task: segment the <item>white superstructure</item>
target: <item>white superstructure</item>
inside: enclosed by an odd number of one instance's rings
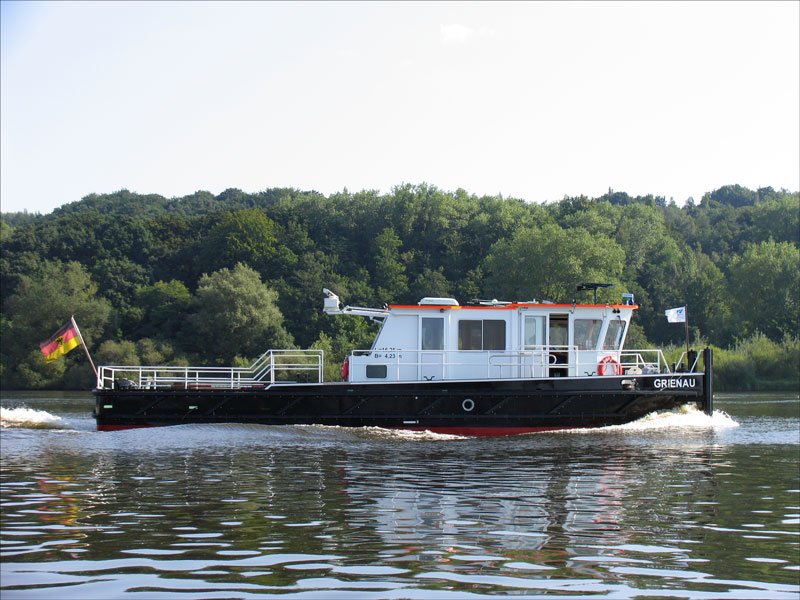
[[[346,379],[351,382],[368,382],[464,380],[567,377],[588,377],[634,373],[664,367],[662,354],[646,355],[643,351],[623,352],[623,346],[632,313],[638,307],[632,304],[558,304],[532,301],[525,302],[480,301],[475,304],[461,305],[453,298],[424,298],[416,305],[393,305],[385,309],[341,308],[338,297],[326,289],[325,310],[327,314],[358,314],[382,321],[381,328],[370,350],[356,350],[347,358]]]

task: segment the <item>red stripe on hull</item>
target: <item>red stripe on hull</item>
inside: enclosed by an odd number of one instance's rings
[[[115,431],[133,429],[145,428],[154,427],[149,425],[97,425],[97,431]]]
[[[575,429],[568,427],[395,427],[395,429],[414,431],[428,431],[433,433],[467,437],[498,437],[541,432],[559,431],[569,429]],[[155,427],[150,425],[97,425],[97,431],[116,431]]]
[[[456,427],[399,427],[394,429],[417,431],[429,431],[433,433],[471,437],[496,437],[516,435],[531,433],[557,431],[569,429],[575,429],[570,427]]]

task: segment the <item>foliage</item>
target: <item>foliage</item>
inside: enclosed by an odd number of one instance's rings
[[[0,222],[0,375],[3,387],[91,386],[91,373],[82,352],[74,351],[63,360],[45,364],[36,346],[74,313],[91,348],[142,363],[166,361],[175,364],[237,361],[246,364],[270,347],[318,345],[326,350],[326,368],[335,374],[348,349],[369,346],[377,326],[364,319],[332,319],[319,310],[322,286],[333,289],[350,304],[366,306],[415,302],[424,296],[454,297],[463,303],[476,298],[589,300],[576,292],[576,284],[593,281],[617,284],[598,293],[600,302],[618,301],[620,292],[633,292],[640,307],[628,340],[632,345],[682,344],[684,328],[666,323],[664,309],[687,304],[692,336],[711,340],[720,350],[722,376],[759,386],[764,374],[798,373],[797,359],[773,370],[774,343],[791,355],[784,339],[795,339],[800,325],[799,287],[800,193],[766,187],[754,190],[735,185],[721,187],[681,207],[658,196],[633,196],[616,190],[597,198],[579,196],[544,205],[496,196],[474,196],[461,189],[449,193],[428,184],[403,184],[384,194],[370,190],[329,195],[277,187],[252,194],[231,188],[216,196],[202,190],[180,199],[122,191],[88,196],[48,214],[4,213]],[[769,352],[755,351],[740,340],[754,340]]]
[[[403,242],[391,227],[387,227],[378,234],[373,243],[372,253],[375,258],[373,271],[371,275],[377,298],[385,302],[404,300],[408,290],[408,280],[400,251]]]
[[[736,390],[761,391],[781,389],[789,391],[797,391],[800,387],[800,373],[797,368],[800,363],[800,337],[788,336],[779,342],[772,340],[759,332],[750,337],[742,340],[732,349],[714,348],[715,387],[719,390]]]
[[[231,270],[224,268],[210,275],[204,275],[200,281],[188,320],[186,337],[189,338],[190,349],[206,361],[228,364],[237,356],[256,358],[268,348],[289,348],[293,346],[292,337],[283,326],[283,317],[276,304],[278,294],[262,282],[258,273],[240,262]]]
[[[31,274],[22,276],[14,292],[6,301],[3,308],[5,315],[0,355],[3,363],[3,385],[7,387],[40,388],[58,386],[69,369],[84,368],[91,374],[83,352],[76,350],[67,355],[64,360],[45,363],[38,347],[39,342],[47,338],[65,324],[73,314],[88,346],[100,339],[111,312],[111,305],[109,301],[99,296],[97,287],[83,267],[76,262],[64,263],[53,261],[45,261]]]
[[[748,189],[739,185],[726,185],[712,192],[705,194],[702,199],[702,203],[717,203],[739,208],[755,204],[758,198],[758,193]]]
[[[192,302],[192,297],[188,288],[180,281],[174,279],[168,282],[158,281],[151,285],[138,287],[135,293],[136,305],[140,308],[139,323],[136,333],[140,336],[159,338],[163,340],[180,340],[183,322]]]
[[[96,353],[96,357],[101,364],[112,365],[118,366],[122,365],[139,366],[141,362],[136,351],[136,344],[131,341],[124,341],[107,340],[100,345]]]
[[[263,211],[256,209],[246,209],[222,214],[199,244],[195,258],[197,272],[211,272],[224,268],[229,268],[239,263],[246,264],[262,274],[268,273],[277,266],[273,263],[279,252],[279,247],[276,232],[277,228],[275,223],[265,215]]]
[[[592,235],[588,231],[580,229],[565,230],[555,224],[547,224],[541,227],[520,229],[509,239],[501,240],[494,245],[484,264],[487,275],[484,292],[487,296],[495,293],[506,299],[547,299],[566,302],[573,301],[577,284],[586,281],[616,282],[622,274],[625,253],[617,243],[601,234]]]
[[[744,335],[760,331],[773,339],[778,339],[786,334],[796,334],[800,329],[800,248],[788,242],[778,242],[770,241],[747,245],[742,255],[733,257],[729,265],[731,290]]]

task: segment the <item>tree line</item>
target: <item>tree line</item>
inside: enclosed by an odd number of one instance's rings
[[[592,296],[575,290],[577,284],[596,281],[615,285],[598,291],[599,302],[620,302],[621,292],[632,292],[640,307],[629,335],[629,348],[682,342],[684,331],[664,319],[664,309],[687,305],[694,343],[730,347],[757,338],[775,346],[797,378],[800,252],[800,192],[726,185],[680,207],[657,196],[634,196],[612,190],[600,197],[567,197],[557,202],[538,204],[500,196],[477,196],[460,189],[452,193],[423,184],[397,186],[389,193],[344,191],[330,195],[292,189],[271,189],[253,194],[232,189],[215,196],[205,191],[175,199],[126,191],[89,196],[47,214],[4,213],[0,222],[0,341],[0,376],[4,388],[92,387],[92,375],[79,351],[53,363],[44,363],[37,345],[74,314],[97,362],[105,364],[247,364],[269,347],[320,347],[334,365],[352,348],[369,347],[375,327],[364,319],[332,319],[321,314],[322,287],[330,288],[351,305],[381,306],[386,303],[415,303],[423,296],[455,297],[462,303],[475,299],[589,301]]]

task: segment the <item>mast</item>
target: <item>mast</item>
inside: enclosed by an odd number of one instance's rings
[[[71,317],[71,322],[77,333],[80,340],[82,346],[85,352],[95,376],[96,380],[98,376],[98,373],[84,340],[77,324],[74,318],[74,314]]]

